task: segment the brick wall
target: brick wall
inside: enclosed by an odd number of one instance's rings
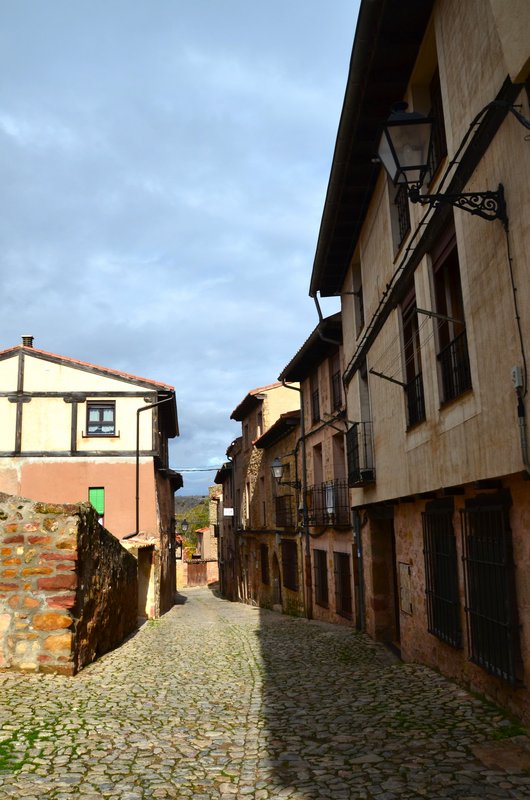
[[[137,567],[135,558],[123,548],[117,539],[99,525],[94,511],[89,504],[69,505],[45,504],[0,493],[0,668],[75,674],[79,669],[116,645],[137,626]]]

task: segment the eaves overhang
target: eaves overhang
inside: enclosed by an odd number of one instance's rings
[[[310,284],[309,296],[331,296],[339,294],[356,246],[381,167],[372,161],[377,154],[377,147],[382,124],[387,118],[394,103],[403,98],[436,0],[362,0],[357,24],[343,106],[340,119],[328,187],[320,227]]]
[[[233,411],[230,417],[230,419],[241,422],[253,410],[266,398],[268,390],[280,387],[282,385],[278,382],[266,386],[260,387],[250,391],[241,402]]]
[[[225,462],[221,467],[216,473],[214,480],[214,484],[223,484],[227,479],[232,472],[233,466],[231,462]]]
[[[339,348],[342,343],[342,330],[341,311],[322,320],[295,355],[283,370],[279,377],[279,381],[302,382],[328,357]]]

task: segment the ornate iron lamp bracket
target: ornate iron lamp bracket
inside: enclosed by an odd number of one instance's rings
[[[420,194],[420,187],[416,185],[409,188],[409,199],[414,203],[418,203],[434,208],[441,204],[449,204],[487,220],[494,220],[499,219],[507,230],[508,222],[503,184],[499,184],[497,191],[474,192],[455,194]]]

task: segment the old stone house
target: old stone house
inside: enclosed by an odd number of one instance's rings
[[[325,621],[359,625],[359,605],[354,603],[354,574],[358,569],[357,553],[354,544],[349,494],[346,470],[345,433],[348,425],[345,410],[345,396],[342,383],[343,365],[341,315],[339,313],[323,320],[280,374],[280,380],[300,383],[301,411],[304,415],[303,434],[299,449],[300,453],[305,452],[305,458],[299,457],[300,469],[305,487],[302,498],[305,504],[304,513],[310,552],[306,565],[311,590],[307,598],[308,610],[311,616]]]
[[[410,0],[405,4],[389,0],[362,0],[346,90],[310,286],[311,296],[341,297],[348,429],[347,436],[348,472],[361,565],[358,593],[362,626],[375,637],[393,644],[405,660],[424,662],[486,694],[521,717],[530,720],[530,541],[526,527],[530,512],[530,466],[527,431],[530,282],[527,275],[530,246],[530,143],[529,139],[530,5],[522,0],[507,3],[500,0]],[[430,149],[418,135],[425,116],[433,126]],[[403,137],[393,151],[382,129],[394,107],[387,130]],[[400,155],[402,168],[392,166],[393,155]],[[393,106],[398,100],[408,103],[407,110]],[[397,128],[403,118],[410,128]]]
[[[49,503],[75,503],[88,500],[96,510],[101,524],[137,554],[145,608],[139,610],[150,616],[158,616],[172,606],[175,587],[173,494],[182,484],[181,476],[169,468],[168,440],[179,434],[174,388],[165,384],[34,348],[32,337],[24,337],[22,344],[0,352],[0,491]]]
[[[232,413],[231,418],[241,423],[242,435],[231,444],[227,451],[230,461],[217,473],[216,482],[222,483],[222,500],[219,516],[220,554],[220,581],[225,596],[251,603],[258,603],[261,592],[261,582],[256,575],[260,569],[261,541],[257,539],[264,531],[275,532],[271,506],[270,471],[264,459],[264,449],[257,446],[260,437],[274,425],[281,415],[291,411],[298,401],[292,390],[277,382],[250,391]],[[296,589],[291,590],[298,595],[302,587],[297,578]],[[284,548],[285,553],[289,548],[288,543]]]

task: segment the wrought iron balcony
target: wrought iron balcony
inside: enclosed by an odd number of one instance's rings
[[[340,371],[334,372],[331,378],[332,400],[332,404],[333,410],[339,410],[342,405],[342,386],[341,375]]]
[[[375,482],[375,472],[373,448],[373,440],[372,423],[367,421],[353,424],[346,434],[347,459],[348,467],[348,485],[351,487],[363,486]]]
[[[308,517],[309,524],[315,526],[342,526],[351,524],[349,497],[347,481],[335,480],[317,484],[309,487],[307,495]]]

